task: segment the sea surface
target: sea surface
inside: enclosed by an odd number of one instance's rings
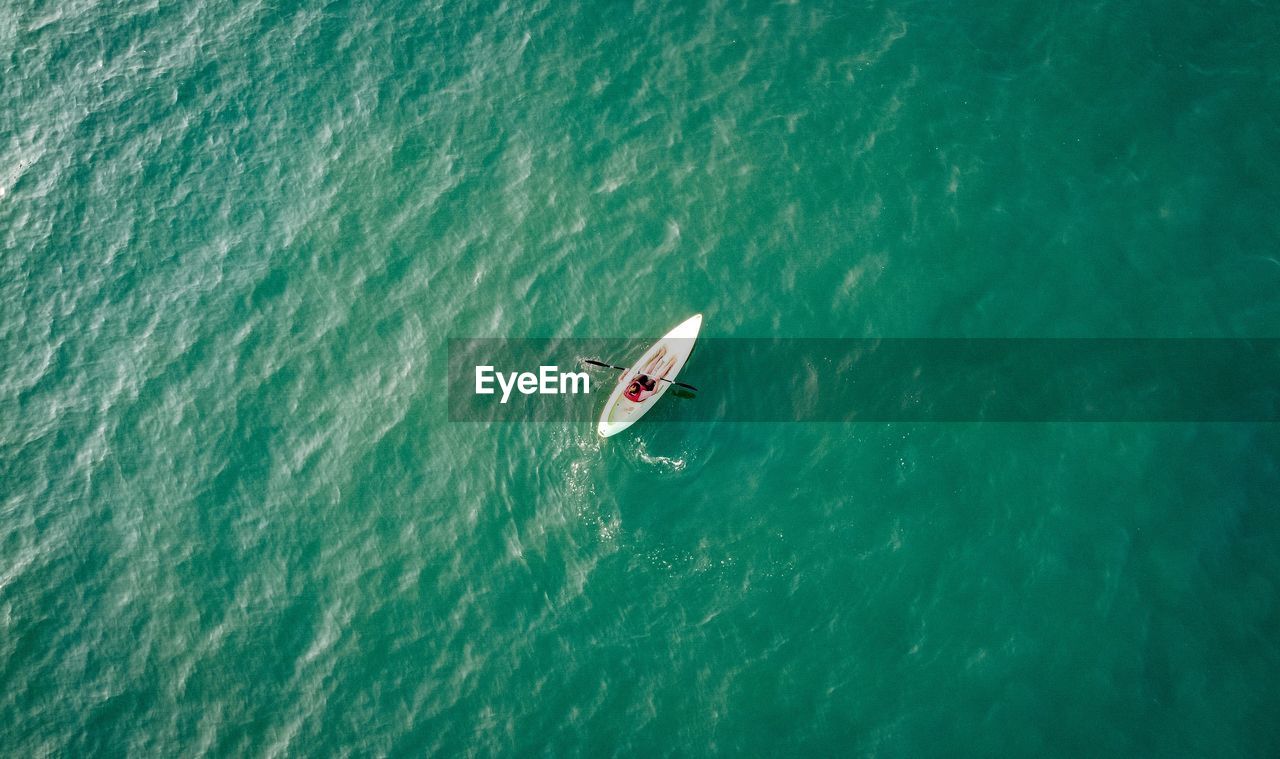
[[[602,441],[590,423],[449,422],[444,389],[449,337],[653,337],[697,311],[715,338],[1280,338],[1280,4],[1239,0],[891,2],[87,0],[0,0],[0,754],[7,756],[1240,756],[1280,756],[1280,425],[1260,423],[758,423],[668,416]],[[717,383],[693,358],[680,377],[702,388],[704,404]]]

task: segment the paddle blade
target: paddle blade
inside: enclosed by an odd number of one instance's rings
[[[604,368],[608,368],[626,371],[626,368],[591,359],[581,359],[582,362],[588,364]]]

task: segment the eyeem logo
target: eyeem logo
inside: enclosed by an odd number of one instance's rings
[[[557,365],[541,365],[537,374],[529,372],[513,372],[507,373],[496,371],[493,365],[477,365],[475,369],[475,394],[480,395],[495,394],[493,384],[495,380],[501,391],[500,403],[507,404],[513,388],[525,395],[537,394],[550,395],[570,393],[590,393],[590,377],[584,372],[560,372]]]

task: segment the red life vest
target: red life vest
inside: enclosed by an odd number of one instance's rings
[[[632,381],[624,392],[624,397],[633,402],[640,402],[648,398],[656,386],[656,382],[652,378],[641,376]]]

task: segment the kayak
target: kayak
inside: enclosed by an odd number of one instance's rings
[[[692,352],[702,321],[702,314],[697,314],[678,325],[650,347],[633,366],[623,374],[604,406],[597,429],[600,435],[607,438],[624,430],[633,424],[652,408],[671,386],[670,382],[660,380],[653,395],[638,402],[628,399],[624,394],[627,388],[645,366],[665,347],[666,351],[663,361],[675,358],[671,369],[665,376],[665,380],[674,380]]]

